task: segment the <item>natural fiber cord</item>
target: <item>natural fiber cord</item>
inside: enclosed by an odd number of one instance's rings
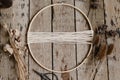
[[[86,31],[76,32],[29,32],[28,37],[28,42],[29,40],[28,44],[33,43],[72,43],[87,44],[91,44],[92,39],[93,35],[91,34],[94,33],[90,30]]]

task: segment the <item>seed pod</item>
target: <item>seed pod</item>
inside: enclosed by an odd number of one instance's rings
[[[100,36],[99,35],[95,35],[94,39],[93,44],[97,46],[100,44]]]
[[[106,55],[107,50],[107,46],[106,43],[101,43],[100,47],[97,54],[96,58],[99,60],[103,59]]]
[[[108,46],[107,55],[110,55],[112,52],[114,48],[114,44],[111,44]]]

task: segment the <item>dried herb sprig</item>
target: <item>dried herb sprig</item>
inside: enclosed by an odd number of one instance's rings
[[[19,51],[16,46],[15,40],[16,36],[15,35],[11,35],[11,33],[6,24],[4,24],[3,27],[4,28],[6,29],[9,35],[9,41],[10,45],[13,50],[13,54],[15,59],[17,63],[17,68],[18,72],[19,80],[26,80],[27,78],[27,71],[26,66],[19,53]]]

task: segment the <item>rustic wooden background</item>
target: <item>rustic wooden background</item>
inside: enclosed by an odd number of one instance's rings
[[[48,5],[55,3],[60,3],[62,2],[71,4],[76,6],[80,8],[89,18],[92,24],[94,29],[101,24],[106,24],[109,26],[108,29],[113,29],[113,30],[119,27],[120,25],[120,0],[99,0],[99,4],[97,9],[94,9],[90,8],[90,0],[14,0],[14,3],[12,7],[8,9],[4,10],[0,10],[0,21],[7,23],[10,27],[15,28],[21,31],[22,35],[22,39],[21,46],[25,46],[26,42],[25,37],[29,22],[35,13],[40,9]],[[87,51],[88,47],[87,45],[70,45],[66,44],[62,45],[55,44],[51,45],[52,44],[33,44],[32,47],[33,51],[38,59],[46,66],[49,68],[56,70],[65,70],[73,67],[79,63],[79,62]],[[37,18],[33,24],[34,28],[31,28],[31,31],[52,31],[50,30],[57,31],[77,31],[87,29],[87,27],[85,19],[77,12],[72,9],[63,7],[55,7],[57,8],[53,8],[53,10],[49,9],[47,10]],[[115,47],[112,54],[107,57],[96,75],[95,79],[93,80],[119,80],[120,78],[119,74],[120,72],[120,66],[119,68],[120,62],[120,43],[120,39],[117,39],[114,41]],[[2,76],[4,80],[17,80],[17,76],[14,63],[15,63],[14,60],[5,53],[1,51],[0,52],[0,76]],[[89,80],[94,67],[93,63],[89,64],[89,61],[86,61],[80,68],[72,72],[63,74],[57,74],[59,79],[60,80]],[[28,53],[28,51],[22,53],[23,57],[23,58],[26,63],[29,75],[29,77],[28,75],[29,80],[40,80],[40,77],[33,72],[32,69],[34,69],[41,72],[47,72],[47,71],[41,68],[36,64]],[[53,79],[51,80],[55,80],[55,79],[51,77]],[[62,21],[59,19],[63,19]]]

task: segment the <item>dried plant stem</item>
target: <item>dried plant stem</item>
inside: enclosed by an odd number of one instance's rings
[[[17,48],[16,47],[14,40],[14,35],[11,35],[10,31],[9,30],[6,25],[2,26],[6,29],[9,35],[9,41],[11,46],[13,50],[13,54],[15,59],[17,63],[16,66],[17,64],[17,71],[18,69],[17,73],[18,71],[19,80],[27,80],[27,71],[26,66],[21,57]]]
[[[13,47],[14,53],[15,54],[13,54],[15,59],[17,63],[18,70],[19,80],[26,80],[26,76],[28,76],[26,74],[27,72],[25,64],[22,59],[16,47],[15,46],[15,45],[11,38],[10,37],[10,42],[12,49]]]
[[[95,67],[91,75],[90,80],[94,80],[95,77],[97,73],[97,70],[100,64],[100,60]]]

